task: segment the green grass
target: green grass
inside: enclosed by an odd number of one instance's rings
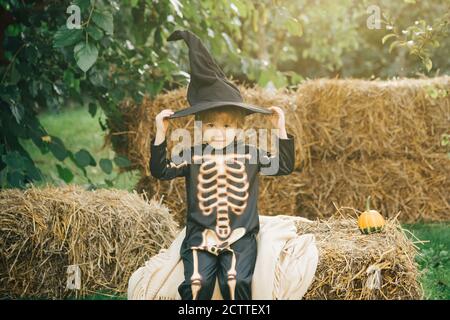
[[[95,184],[103,184],[105,179],[114,180],[114,188],[131,191],[139,179],[139,172],[136,170],[119,174],[115,165],[114,170],[110,175],[103,172],[98,165],[100,158],[108,158],[112,160],[116,153],[108,147],[102,149],[104,138],[104,134],[99,124],[99,118],[105,119],[104,113],[98,110],[95,117],[91,117],[86,108],[68,108],[58,113],[42,113],[39,117],[40,121],[49,134],[54,135],[62,139],[67,149],[75,153],[82,148],[88,150],[97,162],[97,166],[93,167],[89,165],[86,169],[89,177]],[[64,183],[58,176],[56,164],[63,165],[71,170],[75,177],[70,183],[84,185],[89,183],[79,168],[68,158],[61,163],[49,152],[43,155],[31,140],[21,140],[22,146],[27,150],[37,166],[42,172],[44,176],[44,180],[34,185],[41,186],[48,184],[55,185],[59,185]]]
[[[403,227],[409,230],[418,238],[428,242],[423,244],[419,244],[420,254],[416,259],[422,272],[421,280],[424,290],[426,299],[441,299],[450,300],[450,222],[444,223],[435,223],[421,224],[423,223],[404,225]]]
[[[127,299],[126,295],[120,295],[118,294],[105,291],[99,291],[94,294],[85,296],[80,300],[127,300]],[[64,300],[78,300],[81,298],[73,297],[69,297]]]
[[[422,272],[421,282],[424,288],[426,299],[450,299],[450,262],[449,258],[450,244],[450,222],[446,223],[418,224],[403,225],[406,229],[410,230],[415,236],[422,240],[426,240],[430,242],[419,245],[421,255],[416,258]],[[104,120],[104,115],[100,110],[93,119],[85,108],[68,108],[58,114],[46,113],[40,115],[40,121],[50,134],[60,137],[64,142],[67,148],[75,152],[82,148],[87,149],[94,157],[97,162],[103,157],[112,159],[116,153],[109,148],[102,149],[104,133],[101,129],[98,121],[100,117]],[[57,176],[56,164],[60,162],[49,153],[44,155],[29,141],[22,141],[23,145],[28,151],[47,179],[40,185],[47,183],[58,185],[61,181]],[[113,187],[131,191],[139,179],[139,173],[135,171],[118,175]],[[112,177],[106,174],[98,167],[88,167],[88,174],[95,183],[102,183],[105,178],[111,179]],[[80,184],[88,184],[81,171],[67,159],[63,162],[71,169],[75,176],[71,183]],[[123,299],[123,296],[114,296],[100,292],[83,299]],[[111,175],[116,176],[117,172]]]

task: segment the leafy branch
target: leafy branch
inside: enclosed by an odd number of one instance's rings
[[[415,21],[414,25],[412,25],[400,31],[400,28],[395,26],[395,24],[389,21],[384,20],[388,30],[393,30],[393,32],[386,35],[382,38],[382,43],[385,44],[390,39],[396,39],[389,45],[389,52],[391,53],[394,48],[405,47],[409,49],[409,53],[420,58],[427,71],[431,71],[433,65],[431,57],[433,50],[440,46],[440,41],[448,36],[450,32],[450,13],[448,12],[441,17],[437,19],[430,25],[423,19]]]

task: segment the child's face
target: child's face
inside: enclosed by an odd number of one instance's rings
[[[223,148],[232,142],[236,135],[237,131],[238,124],[238,120],[234,118],[229,114],[225,112],[216,112],[214,116],[209,119],[202,121],[202,128],[203,140],[210,145],[215,148]]]

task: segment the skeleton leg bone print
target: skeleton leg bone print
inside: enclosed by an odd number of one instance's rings
[[[202,276],[199,271],[198,250],[200,249],[196,247],[192,247],[193,261],[193,272],[191,278],[191,288],[193,300],[196,300],[199,292],[202,286]],[[230,293],[231,300],[235,300],[236,276],[237,278],[236,263],[236,255],[232,248],[227,247],[223,249],[229,251],[232,255],[232,259],[230,268],[227,272],[227,282]]]
[[[236,256],[234,251],[229,247],[232,243],[242,237],[245,233],[245,228],[238,228],[231,231],[230,224],[229,211],[237,215],[241,215],[246,208],[248,196],[248,189],[249,185],[245,168],[245,164],[237,159],[251,159],[251,154],[229,154],[225,155],[212,155],[194,156],[193,161],[205,160],[200,167],[198,179],[199,183],[197,196],[199,201],[199,207],[204,215],[210,215],[215,211],[217,216],[215,230],[205,229],[202,234],[202,244],[197,247],[192,247],[193,252],[194,268],[191,280],[191,288],[194,301],[197,297],[198,293],[201,288],[201,276],[198,270],[198,261],[197,250],[206,250],[216,255],[225,250],[231,252],[232,256],[231,264],[230,268],[227,272],[227,283],[232,301],[235,297],[236,277]],[[230,165],[235,163],[237,169]],[[234,204],[231,200],[239,202]]]

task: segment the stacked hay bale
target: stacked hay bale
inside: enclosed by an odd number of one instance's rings
[[[340,208],[331,218],[324,220],[318,220],[311,224],[297,221],[297,229],[299,234],[311,233],[315,234],[319,255],[319,262],[314,280],[304,298],[309,299],[324,299],[347,300],[392,299],[398,300],[423,298],[423,290],[419,282],[419,274],[415,260],[418,250],[414,243],[408,238],[395,217],[387,220],[383,232],[369,235],[361,234],[356,223],[357,219],[343,213],[346,209]]]
[[[130,275],[161,249],[168,247],[180,230],[170,217],[167,207],[153,200],[149,201],[134,193],[116,190],[87,191],[75,186],[59,188],[32,188],[24,191],[16,189],[0,191],[0,298],[62,298],[70,295],[79,297],[100,292],[110,292],[125,296]],[[354,217],[336,215],[328,220],[318,220],[313,223],[297,222],[298,234],[313,233],[316,237],[320,255],[316,278],[305,296],[306,299],[414,299],[422,297],[422,291],[417,281],[419,274],[414,261],[416,250],[413,243],[403,233],[396,219],[388,220],[384,233],[361,236]],[[81,270],[81,285],[79,290],[72,291],[66,290],[67,268],[71,265],[78,265]],[[380,278],[373,278],[378,269]]]
[[[144,196],[119,190],[107,190],[87,191],[77,185],[60,188],[50,187],[39,189],[34,187],[24,191],[17,189],[1,190],[0,195],[0,298],[32,297],[61,298],[71,295],[76,296],[92,294],[98,291],[123,294],[126,290],[128,279],[133,271],[161,249],[167,247],[174,239],[178,227],[169,214],[168,209],[152,199],[149,203]],[[66,290],[67,268],[71,265],[77,265],[81,272],[81,290]]]
[[[441,135],[449,132],[450,98],[450,76],[430,79],[409,79],[385,81],[344,80],[322,79],[307,81],[293,91],[283,89],[272,93],[257,87],[249,88],[239,86],[246,102],[266,107],[275,105],[285,109],[288,132],[296,136],[296,171],[288,177],[261,177],[259,207],[266,212],[281,212],[292,215],[301,215],[309,218],[330,216],[337,206],[362,207],[367,196],[372,195],[373,206],[390,218],[400,210],[399,220],[406,222],[421,220],[441,221],[449,218],[450,200],[446,191],[450,189],[450,173],[446,147],[440,145]],[[126,132],[111,132],[108,138],[127,137],[116,151],[129,157],[133,164],[132,168],[141,170],[143,177],[136,187],[138,191],[146,190],[150,195],[164,195],[164,201],[174,213],[178,222],[183,225],[185,214],[185,192],[183,186],[184,180],[180,178],[170,181],[159,181],[150,176],[149,168],[150,150],[150,141],[155,132],[154,121],[156,114],[167,107],[176,110],[186,107],[186,87],[159,95],[153,100],[145,99],[139,106],[128,100],[121,107],[127,123]],[[255,114],[248,117],[246,128],[269,128],[269,124],[264,115]],[[168,135],[176,128],[193,129],[193,117],[172,119]],[[168,151],[175,144],[168,139]]]

